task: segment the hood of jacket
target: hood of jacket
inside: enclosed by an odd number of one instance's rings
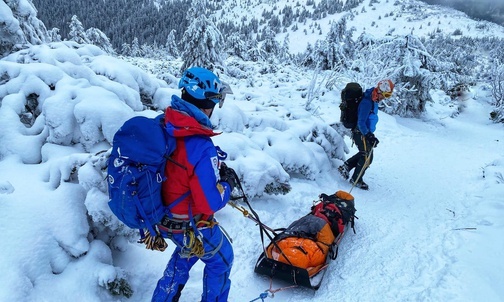
[[[188,103],[173,95],[172,100],[172,106],[168,107],[165,112],[165,117],[166,129],[169,134],[175,137],[184,137],[197,135],[210,136],[214,136],[220,134],[212,130],[208,117],[201,111],[191,104]],[[190,106],[193,106],[197,111],[193,110]],[[191,108],[188,111],[187,108]]]

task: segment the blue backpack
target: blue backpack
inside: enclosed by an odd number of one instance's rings
[[[126,225],[131,228],[148,229],[151,234],[156,234],[155,227],[162,219],[167,209],[163,204],[161,194],[162,183],[166,178],[164,173],[166,161],[175,149],[176,143],[175,138],[166,132],[163,114],[153,118],[137,116],[127,120],[114,136],[111,153],[108,163],[108,182],[109,200],[108,204],[113,213]]]

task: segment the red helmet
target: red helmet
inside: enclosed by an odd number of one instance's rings
[[[378,91],[378,93],[382,95],[384,98],[388,98],[391,96],[395,85],[394,84],[391,80],[387,79],[379,81],[376,87]]]

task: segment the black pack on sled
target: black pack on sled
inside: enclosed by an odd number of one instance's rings
[[[254,271],[259,274],[268,276],[274,279],[281,280],[293,285],[297,285],[317,290],[320,286],[330,261],[336,259],[339,244],[344,236],[346,228],[350,225],[353,229],[355,210],[353,196],[345,191],[339,191],[332,195],[320,194],[320,202],[313,206],[310,213],[297,220],[280,233],[276,235],[257,261]]]

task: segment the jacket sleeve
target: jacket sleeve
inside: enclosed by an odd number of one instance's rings
[[[372,110],[373,102],[369,99],[365,97],[360,103],[358,109],[358,120],[357,124],[358,130],[363,134],[361,135],[366,135],[370,130],[368,127],[368,120],[371,110]]]
[[[200,158],[193,162],[194,164],[194,169],[189,181],[191,193],[195,204],[194,206],[198,212],[209,215],[213,214],[225,206],[230,197],[230,186],[225,182],[219,182],[218,158],[215,148],[210,140],[201,151]],[[196,159],[188,159],[192,161]]]

